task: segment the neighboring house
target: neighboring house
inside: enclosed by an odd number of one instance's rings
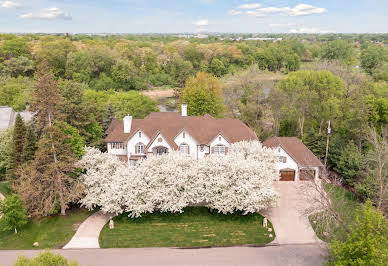
[[[12,107],[4,106],[0,106],[0,131],[1,131],[5,130],[13,125],[15,121],[16,117],[18,113],[14,111]],[[33,117],[33,115],[31,112],[27,111],[24,111],[19,113],[25,122],[26,122],[30,121]]]
[[[319,159],[296,137],[273,137],[263,143],[263,146],[275,149],[279,152],[278,168],[280,176],[280,181],[299,181],[310,180],[318,178],[319,174],[323,167],[323,165]]]
[[[108,135],[105,140],[107,147],[108,153],[116,155],[122,160],[133,165],[140,159],[155,155],[163,154],[173,150],[178,150],[195,158],[202,158],[207,155],[212,154],[227,154],[232,143],[241,141],[258,140],[256,134],[248,127],[238,119],[217,119],[209,115],[199,116],[187,116],[187,106],[182,104],[182,116],[174,112],[162,112],[152,113],[143,119],[134,119],[130,116],[127,116],[121,121],[114,119],[106,132]]]

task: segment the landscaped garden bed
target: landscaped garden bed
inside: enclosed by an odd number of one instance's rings
[[[85,209],[73,209],[67,211],[67,216],[59,216],[61,215],[47,217],[39,219],[35,219],[29,220],[27,224],[18,230],[17,234],[12,231],[0,231],[0,249],[31,249],[60,248],[64,246],[72,237],[75,233],[77,225],[83,222],[91,213]],[[33,243],[39,242],[39,247],[33,247]]]
[[[161,213],[159,212],[143,214],[141,218],[129,218],[125,213],[114,218],[114,229],[109,229],[109,224],[106,224],[100,235],[100,244],[101,248],[128,248],[151,247],[182,247],[217,246],[244,245],[266,244],[272,241],[275,236],[272,225],[268,220],[268,228],[263,227],[263,221],[264,217],[259,214],[251,214],[244,215],[240,212],[236,212],[228,215],[220,214],[215,211],[211,214],[208,208],[204,207],[186,207],[183,213]],[[267,229],[270,228],[271,232]]]

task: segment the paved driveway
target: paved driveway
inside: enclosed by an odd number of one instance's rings
[[[303,182],[276,182],[275,186],[279,192],[280,198],[278,202],[278,206],[269,209],[262,213],[273,223],[276,236],[274,243],[281,244],[300,244],[323,243],[318,238],[312,228],[306,215],[304,215],[305,210],[311,205],[305,193],[313,193],[313,191],[305,191],[314,189]]]
[[[324,261],[324,255],[320,246],[316,244],[312,245],[294,245],[272,246],[257,248],[240,247],[226,248],[190,249],[156,248],[122,249],[94,249],[72,250],[55,250],[54,252],[62,254],[69,260],[77,260],[80,266],[109,266],[134,265],[149,266],[153,265],[162,266],[166,265],[171,266],[182,266],[201,265],[212,266],[253,265],[294,266],[314,266],[321,265]],[[29,257],[36,256],[40,251],[0,251],[0,264],[7,266],[12,266],[18,255],[23,255]]]

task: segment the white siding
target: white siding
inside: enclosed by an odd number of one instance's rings
[[[298,172],[298,165],[292,157],[281,147],[277,147],[276,149],[277,153],[278,151],[279,157],[282,156],[287,158],[286,161],[286,163],[281,162],[278,160],[277,165],[279,172],[282,168],[283,169],[287,168],[295,170],[295,180],[297,180],[299,179]]]
[[[163,134],[158,134],[158,135],[150,146],[147,151],[149,153],[153,152],[153,148],[160,146],[168,148],[169,151],[173,150],[172,149],[171,147],[166,140],[162,135]],[[158,140],[160,137],[162,140],[160,143]]]
[[[123,143],[124,147],[123,149],[119,149],[111,148],[111,143],[107,143],[107,150],[109,154],[118,155],[127,155],[127,149],[125,143]]]
[[[140,130],[138,130],[134,135],[128,142],[128,149],[129,155],[132,154],[136,154],[135,146],[139,143],[141,142],[142,143],[146,146],[147,146],[150,140],[150,138]],[[141,132],[141,137],[139,137],[139,132]]]
[[[230,149],[230,145],[228,141],[220,134],[211,142],[210,147],[210,149],[217,145],[223,145],[229,149]]]
[[[210,147],[205,145],[202,146],[203,148],[202,152],[201,150],[201,146],[200,144],[197,148],[198,154],[198,158],[203,158],[208,154],[210,153]]]
[[[179,150],[179,146],[183,143],[189,145],[189,150],[190,154],[193,158],[197,158],[197,141],[190,135],[185,131],[183,131],[179,134],[178,134],[174,141],[177,145]],[[185,135],[185,137],[182,136]]]

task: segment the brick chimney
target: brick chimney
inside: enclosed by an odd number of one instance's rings
[[[181,107],[181,115],[184,117],[188,116],[187,115],[187,104],[182,104]]]

